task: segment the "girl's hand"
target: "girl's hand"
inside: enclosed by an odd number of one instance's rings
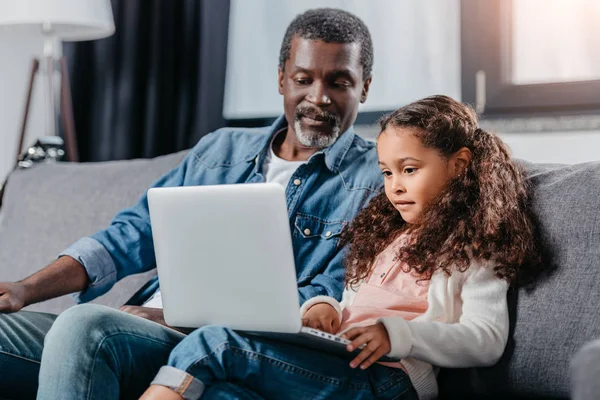
[[[378,323],[370,326],[353,328],[346,332],[342,337],[352,341],[351,343],[347,345],[347,350],[350,352],[358,348],[363,345],[365,346],[358,356],[351,361],[350,365],[353,369],[360,365],[360,368],[364,370],[370,366],[383,356],[389,353],[391,349],[391,344],[387,330],[382,323]]]
[[[317,303],[308,309],[302,318],[302,325],[333,334],[340,328],[340,322],[338,314],[334,307],[326,303]]]

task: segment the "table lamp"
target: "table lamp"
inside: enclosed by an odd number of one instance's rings
[[[76,141],[70,88],[66,61],[62,53],[62,41],[79,41],[100,39],[112,35],[115,30],[110,0],[0,0],[0,31],[29,37],[33,36],[42,37],[44,41],[43,51],[42,72],[45,76],[45,126],[47,136],[56,136],[58,132],[58,117],[62,114],[63,121],[67,161],[79,161]],[[32,65],[17,154],[17,160],[23,145],[33,86],[40,64],[36,58]],[[60,71],[60,93],[55,88],[55,70]]]

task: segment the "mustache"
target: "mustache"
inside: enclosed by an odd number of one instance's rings
[[[305,107],[298,107],[295,112],[295,118],[297,122],[302,117],[308,117],[312,119],[321,120],[328,122],[334,126],[340,125],[340,118],[336,115],[330,112],[317,109],[317,108],[308,107],[304,106]]]

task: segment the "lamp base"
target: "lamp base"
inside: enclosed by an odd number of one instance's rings
[[[63,139],[57,136],[44,136],[37,139],[35,143],[31,146],[18,157],[17,166],[20,169],[25,169],[30,167],[37,163],[46,162],[53,162],[62,161],[65,154],[64,147],[64,143]]]

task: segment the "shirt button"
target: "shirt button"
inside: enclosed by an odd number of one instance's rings
[[[325,234],[326,237],[329,237],[333,234],[332,233],[331,231],[327,231]]]
[[[298,186],[302,183],[300,179],[295,179],[293,182],[294,185]]]
[[[311,233],[310,229],[306,228],[307,229],[304,229],[303,233],[308,236],[308,235],[312,234]]]

